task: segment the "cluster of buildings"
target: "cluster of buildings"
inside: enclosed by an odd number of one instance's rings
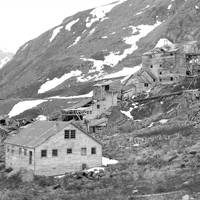
[[[8,137],[5,141],[5,156],[6,168],[10,167],[14,169],[26,168],[32,170],[38,175],[56,175],[98,166],[102,165],[102,145],[88,133],[90,132],[97,133],[107,126],[108,118],[112,107],[118,105],[118,99],[123,95],[129,98],[150,90],[158,85],[175,83],[178,82],[187,76],[198,76],[200,73],[200,44],[195,41],[185,43],[170,45],[166,44],[161,47],[157,47],[142,55],[142,68],[138,71],[127,78],[123,81],[119,79],[111,80],[102,80],[95,84],[93,90],[93,97],[84,99],[75,105],[61,110],[61,121],[38,121],[30,124],[25,128],[20,128],[17,135]],[[3,121],[1,123],[7,123]]]
[[[147,52],[142,55],[142,68],[136,73],[131,76],[125,81],[123,85],[123,89],[125,92],[127,98],[130,98],[136,94],[149,91],[157,85],[164,85],[176,83],[188,77],[194,77],[200,75],[200,43],[196,41],[192,41],[188,42],[175,44],[167,43],[163,44],[163,46],[154,48]]]

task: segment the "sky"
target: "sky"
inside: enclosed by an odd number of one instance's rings
[[[63,19],[79,11],[107,4],[117,0],[0,0],[0,49],[6,51],[16,53],[17,49],[28,41],[38,36],[44,32],[48,30],[61,23]]]

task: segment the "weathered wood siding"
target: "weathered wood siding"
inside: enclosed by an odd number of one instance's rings
[[[15,169],[13,170],[19,170],[21,168],[25,168],[29,170],[34,170],[34,149],[20,147],[15,145],[5,144],[5,160],[6,168],[12,167],[11,168]],[[32,164],[29,164],[29,151],[32,151]],[[24,153],[25,148],[27,151],[26,156]],[[21,148],[21,153],[19,152],[19,148]]]
[[[72,125],[70,125],[65,129],[76,130],[76,139],[64,139],[64,130],[60,131],[56,135],[52,137],[40,146],[35,149],[35,158],[36,162],[35,169],[35,174],[40,175],[48,175],[46,176],[63,174],[67,172],[71,172],[78,171],[82,169],[82,164],[86,164],[88,168],[90,168],[102,165],[102,149],[101,145],[91,138]],[[52,149],[58,149],[58,157],[52,157]],[[87,155],[82,157],[81,153],[81,148],[87,148]],[[41,150],[47,150],[47,157],[41,157]],[[91,156],[91,148],[96,146],[96,154]],[[67,148],[72,148],[72,154],[67,154]]]

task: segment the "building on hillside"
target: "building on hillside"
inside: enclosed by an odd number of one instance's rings
[[[131,75],[124,81],[123,80],[123,85],[122,92],[123,98],[131,98],[136,95],[149,91],[156,85],[157,78],[152,72],[142,69],[139,70],[139,71]]]
[[[179,81],[186,76],[191,75],[196,75],[200,74],[200,46],[198,42],[196,41],[190,41],[192,42],[188,42],[171,45],[163,45],[163,47],[158,47],[153,49],[148,52],[144,53],[142,57],[142,62],[143,68],[151,71],[157,78],[158,82],[165,84],[177,82]]]
[[[93,133],[101,133],[103,129],[107,126],[108,119],[106,118],[102,118],[100,119],[96,119],[89,121],[88,126],[90,132]]]
[[[93,98],[84,100],[80,103],[77,104],[72,107],[68,108],[62,110],[62,120],[65,121],[69,121],[73,119],[76,120],[82,120],[86,119],[87,120],[91,120],[97,118],[98,118],[110,108],[113,106],[117,106],[117,98],[120,92],[121,88],[121,83],[118,81],[101,81],[101,82],[94,85],[93,92]]]
[[[19,170],[20,168],[24,168],[28,170],[33,170],[34,174],[39,175],[51,176],[56,175],[63,174],[67,172],[72,172],[81,170],[87,168],[97,167],[102,165],[102,145],[95,139],[88,134],[74,122],[64,122],[60,121],[55,122],[51,121],[38,121],[29,125],[25,128],[20,128],[17,135],[8,137],[5,141],[5,158],[6,168],[12,167],[15,170]]]
[[[88,120],[97,118],[104,113],[110,108],[114,106],[117,106],[118,100],[118,96],[121,90],[121,82],[119,81],[113,81],[109,80],[111,81],[103,81],[94,85],[93,94],[93,99],[94,103],[92,106],[92,115],[87,116],[86,119],[88,119]]]

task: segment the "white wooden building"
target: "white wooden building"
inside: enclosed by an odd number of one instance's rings
[[[73,172],[81,170],[87,168],[97,167],[102,165],[102,146],[97,140],[93,138],[85,131],[76,124],[78,123],[72,122],[38,121],[31,124],[25,128],[19,129],[19,133],[6,139],[5,144],[5,158],[6,168],[10,167],[16,170],[23,168],[29,170],[33,170],[35,175],[44,175],[48,176],[57,175],[63,174],[67,172]]]

